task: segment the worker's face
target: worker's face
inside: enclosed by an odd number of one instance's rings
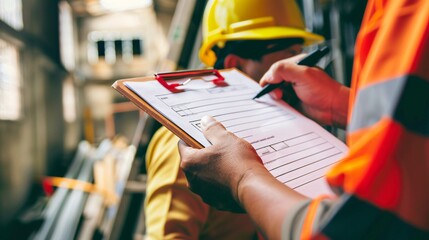
[[[242,63],[240,69],[253,79],[259,81],[262,76],[268,71],[272,64],[278,61],[283,59],[292,57],[302,52],[302,44],[295,44],[285,49],[263,55],[261,59],[259,60],[245,59]]]

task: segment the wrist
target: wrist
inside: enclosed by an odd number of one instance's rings
[[[245,172],[237,182],[235,190],[235,194],[234,192],[233,195],[237,202],[241,205],[243,205],[243,201],[245,192],[245,189],[254,178],[260,176],[260,173],[263,172],[269,173],[263,165],[259,165],[248,169]],[[261,170],[262,167],[262,172]]]

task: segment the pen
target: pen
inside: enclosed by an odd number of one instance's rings
[[[317,49],[310,53],[296,64],[306,66],[313,66],[317,64],[320,60],[322,58],[329,52],[329,48],[325,45],[323,48]],[[265,86],[263,88],[253,99],[256,99],[272,91],[282,85],[282,81],[281,83],[275,84],[268,84]]]

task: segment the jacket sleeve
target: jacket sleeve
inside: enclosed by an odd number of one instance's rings
[[[340,198],[326,205],[321,201],[314,200],[297,212],[287,224],[292,232],[300,226],[298,233],[302,236],[314,239],[429,239],[429,148],[429,0],[399,0],[393,1],[369,0],[362,25],[357,39],[353,75],[348,131],[349,153],[342,161],[331,169],[327,176],[329,184],[342,192]],[[317,212],[310,211],[313,205]],[[323,209],[328,206],[328,210]]]

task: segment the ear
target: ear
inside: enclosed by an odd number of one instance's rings
[[[224,68],[236,68],[240,70],[244,67],[245,63],[246,60],[234,54],[230,54],[226,56],[224,60]]]

